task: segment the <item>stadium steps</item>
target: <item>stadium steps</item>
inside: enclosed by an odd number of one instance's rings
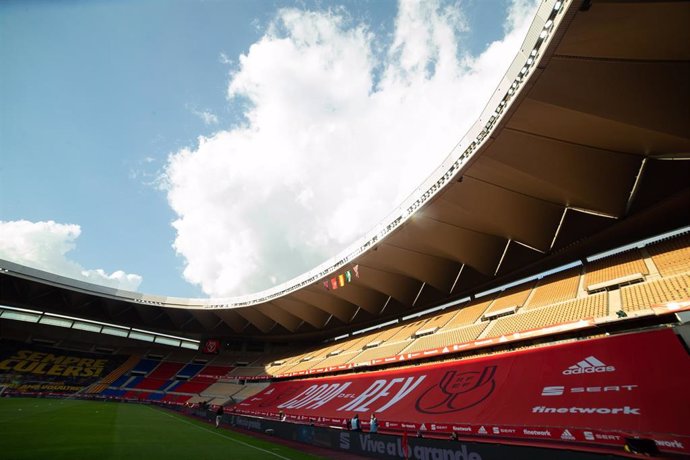
[[[619,289],[616,289],[608,291],[608,304],[609,308],[608,313],[611,314],[621,310],[622,305],[621,294]]]
[[[646,247],[639,249],[643,257],[643,260],[648,270],[649,274],[646,278],[647,281],[661,278],[661,274],[658,269],[653,260],[652,256]]]
[[[588,294],[585,288],[585,284],[586,276],[585,266],[583,265],[581,268],[576,298],[579,298],[586,297]]]
[[[97,383],[90,386],[86,392],[88,394],[96,394],[105,390],[111,383],[130,370],[138,363],[141,357],[138,355],[131,355],[124,363],[110,373]]]

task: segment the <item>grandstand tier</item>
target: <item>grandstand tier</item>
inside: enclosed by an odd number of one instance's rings
[[[608,444],[620,444],[622,439],[635,436],[664,441],[672,452],[690,454],[690,426],[687,421],[690,398],[685,385],[690,379],[690,358],[671,328],[627,334],[496,355],[466,361],[324,378],[275,382],[264,390],[232,407],[233,412],[255,416],[276,417],[282,410],[291,421],[341,426],[357,413],[363,421],[375,413],[383,430],[400,431],[456,432],[481,436],[489,430],[493,436]]]

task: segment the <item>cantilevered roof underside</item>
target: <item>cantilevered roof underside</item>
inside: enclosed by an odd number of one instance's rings
[[[232,336],[260,339],[317,339],[380,323],[579,259],[595,253],[690,223],[690,1],[599,1],[565,3],[552,37],[508,108],[473,155],[411,217],[361,255],[333,273],[285,295],[252,306],[228,309],[183,309],[185,302],[141,300],[135,302],[107,290],[94,291],[59,277],[5,264],[9,271],[0,273],[0,303],[43,310],[194,337]],[[342,288],[328,291],[322,283],[357,264],[360,276]]]

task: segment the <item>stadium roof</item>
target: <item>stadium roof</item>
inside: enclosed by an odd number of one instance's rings
[[[383,223],[342,254],[294,280],[270,290],[236,299],[184,299],[125,292],[87,284],[0,260],[0,303],[200,338],[231,336],[280,340],[327,337],[376,324],[581,259],[589,255],[690,223],[690,27],[690,1],[544,1],[516,58],[479,119],[435,173]],[[348,271],[353,279],[334,290],[324,285]]]

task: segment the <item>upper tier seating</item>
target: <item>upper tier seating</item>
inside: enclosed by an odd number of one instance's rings
[[[606,284],[607,282],[638,274],[643,275],[648,274],[648,269],[643,259],[639,249],[634,248],[629,250],[600,259],[596,260],[585,265],[586,272],[585,277],[585,288],[590,290],[590,287]]]
[[[496,337],[513,333],[535,329],[551,325],[575,321],[581,319],[603,317],[608,315],[607,292],[602,292],[578,299],[569,301],[500,318],[493,321],[486,333],[486,337]]]
[[[513,307],[520,307],[524,305],[534,286],[534,282],[531,282],[512,288],[500,293],[498,297],[490,304],[484,314],[498,312]]]
[[[622,310],[626,312],[638,311],[648,309],[652,306],[674,301],[690,300],[690,274],[686,273],[666,278],[626,286],[621,289]]]
[[[160,361],[158,360],[144,358],[140,360],[138,364],[133,368],[131,372],[135,374],[147,375],[156,367],[160,364]]]
[[[523,309],[533,309],[576,298],[580,277],[581,266],[545,277],[541,279],[534,291],[532,297],[528,299]]]
[[[479,336],[489,324],[489,322],[483,322],[481,323],[462,327],[417,338],[408,348],[404,349],[404,353],[408,353],[444,347],[449,345],[470,342],[478,338]]]
[[[466,305],[460,306],[456,315],[438,331],[440,332],[446,331],[474,324],[482,315],[493,300],[493,298],[489,300],[478,300]]]
[[[690,271],[690,233],[686,233],[660,241],[651,245],[647,246],[647,250],[661,275],[665,276],[669,276]]]

